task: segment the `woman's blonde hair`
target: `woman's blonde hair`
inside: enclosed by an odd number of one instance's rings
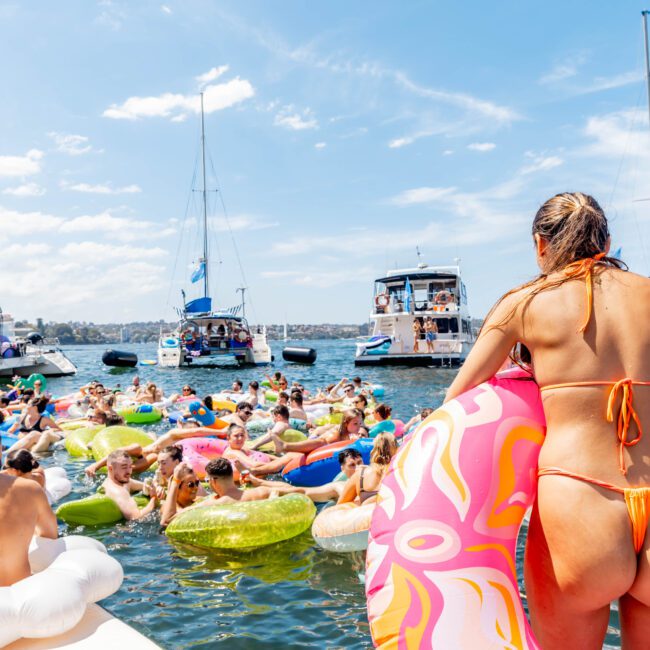
[[[533,236],[538,235],[547,242],[545,271],[534,279],[506,293],[500,298],[485,318],[486,323],[494,311],[505,298],[523,289],[531,288],[523,302],[524,311],[535,296],[543,291],[558,287],[573,278],[567,275],[563,275],[548,281],[549,275],[581,260],[598,257],[598,261],[601,265],[627,270],[625,263],[618,259],[604,255],[610,236],[607,218],[599,204],[592,196],[580,192],[555,194],[538,209],[531,228]],[[488,329],[498,329],[510,321],[519,307],[517,303],[500,322],[488,326]]]
[[[381,432],[375,437],[373,447],[370,456],[370,460],[371,464],[381,466],[384,471],[387,469],[393,456],[394,456],[398,449],[396,440],[393,434],[388,432]]]

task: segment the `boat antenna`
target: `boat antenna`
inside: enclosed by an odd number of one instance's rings
[[[204,93],[200,92],[201,118],[201,134],[202,156],[202,175],[203,185],[202,189],[203,207],[203,257],[202,262],[204,265],[204,274],[203,278],[204,290],[204,297],[209,297],[209,278],[208,255],[208,241],[207,218],[207,198],[206,175],[205,150],[204,106]]]
[[[242,315],[244,319],[246,318],[245,305],[245,292],[247,289],[247,287],[240,287],[236,289],[237,292],[241,292],[241,299]]]
[[[422,262],[421,257],[421,253],[418,245],[416,245],[416,252],[418,259],[418,263],[420,263]]]

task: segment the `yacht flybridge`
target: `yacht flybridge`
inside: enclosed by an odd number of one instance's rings
[[[188,301],[183,290],[183,307],[179,311],[180,321],[177,329],[173,333],[160,333],[158,349],[158,364],[163,367],[200,366],[214,367],[228,361],[240,364],[269,364],[272,360],[271,351],[267,341],[265,326],[251,328],[245,317],[245,286],[238,289],[241,293],[241,303],[229,309],[213,310],[209,287],[210,272],[207,204],[205,135],[203,105],[203,94],[201,94],[201,138],[202,160],[202,226],[203,250],[191,278],[192,283],[202,282],[202,296]]]
[[[462,281],[459,266],[429,266],[421,262],[416,268],[407,268],[388,271],[385,276],[375,280],[372,312],[370,316],[372,331],[370,338],[357,344],[355,365],[458,366],[464,362],[473,344],[474,339],[468,307],[466,287]]]

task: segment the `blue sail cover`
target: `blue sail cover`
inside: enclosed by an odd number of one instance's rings
[[[207,313],[211,312],[211,307],[212,301],[211,297],[206,296],[191,301],[185,305],[185,313],[192,313],[196,314],[201,313]]]

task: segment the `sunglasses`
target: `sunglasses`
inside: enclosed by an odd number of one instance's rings
[[[250,410],[243,410],[239,412],[244,415],[252,415],[252,411]]]
[[[191,389],[189,387],[185,387],[181,389],[183,390],[181,391],[185,392],[189,392]]]
[[[199,481],[188,481],[188,482],[184,484],[190,489],[195,488],[199,486]]]

